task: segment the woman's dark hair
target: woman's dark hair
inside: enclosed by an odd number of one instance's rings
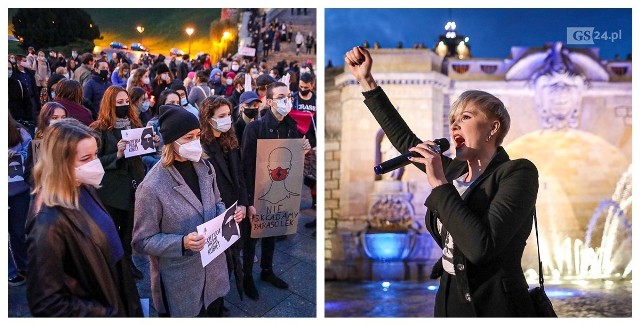
[[[208,144],[217,141],[224,153],[227,153],[234,149],[239,148],[239,143],[236,135],[233,126],[227,132],[223,132],[219,138],[216,138],[213,133],[213,128],[210,121],[214,116],[216,110],[222,106],[228,106],[231,114],[233,108],[231,103],[228,100],[221,96],[211,96],[204,99],[201,105],[200,111],[201,139],[202,143]]]
[[[132,103],[136,103],[146,94],[146,90],[140,87],[131,87],[133,88],[129,91],[130,101]]]
[[[178,93],[174,90],[170,89],[166,89],[161,92],[161,93],[156,103],[152,109],[152,117],[154,117],[158,115],[159,107],[163,105],[165,105],[167,98],[170,94],[174,94],[179,97],[180,97]]]
[[[8,141],[9,148],[10,148],[15,146],[23,141],[22,134],[21,136],[20,128],[24,127],[16,121],[12,116],[10,112],[8,112],[8,119],[9,121],[8,126],[9,138],[8,136],[9,142]]]

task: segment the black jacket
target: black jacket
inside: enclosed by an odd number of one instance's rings
[[[37,196],[32,202],[26,224],[28,252],[28,277],[27,298],[32,315],[38,317],[46,316],[69,317],[104,316],[143,317],[136,285],[129,268],[130,260],[123,258],[117,262],[112,260],[112,256],[106,236],[82,207],[78,210],[55,207],[48,207],[43,204],[38,206]],[[99,202],[93,189],[87,188],[92,196]]]
[[[12,78],[8,78],[8,101],[9,111],[12,115],[14,119],[19,120],[35,121],[33,114],[32,106],[28,91],[22,84],[19,80]],[[18,73],[16,69],[13,73]]]
[[[110,130],[97,131],[100,135],[101,141],[98,153],[98,156],[103,166],[105,173],[98,191],[100,198],[105,205],[116,208],[121,210],[132,211],[134,207],[134,198],[136,186],[143,180],[145,173],[145,168],[140,156],[117,159],[117,142],[122,138],[120,130],[114,128]]]
[[[452,181],[466,173],[468,166],[466,161],[457,161],[441,155],[444,172],[449,183],[434,188],[424,204],[428,209],[424,222],[437,243],[443,248],[445,231],[452,235],[454,242],[453,261],[458,292],[447,292],[449,273],[443,275],[436,301],[435,316],[457,316],[446,314],[446,293],[460,295],[458,301],[466,301],[462,309],[467,309],[477,316],[501,317],[534,316],[533,306],[528,294],[528,286],[521,267],[521,260],[527,238],[531,232],[538,187],[538,175],[536,167],[526,159],[510,160],[503,148],[499,147],[496,155],[476,181],[460,196]],[[395,148],[401,152],[408,152],[408,148],[422,142],[409,128],[380,87],[364,93],[365,103],[371,111]],[[438,219],[443,223],[443,232],[439,234],[436,224]],[[424,165],[415,165],[424,172]]]
[[[239,148],[232,150],[225,154],[217,142],[207,143],[203,143],[203,149],[208,157],[208,161],[213,165],[217,175],[216,180],[222,199],[226,207],[230,207],[237,200],[239,205],[248,206],[245,184],[242,171]]]
[[[302,138],[302,135],[298,132],[295,120],[289,116],[285,116],[282,121],[278,121],[270,109],[266,109],[266,113],[263,117],[248,124],[245,129],[242,139],[242,164],[247,192],[248,204],[249,206],[253,205],[254,199],[256,167],[257,143],[257,139],[289,139]]]

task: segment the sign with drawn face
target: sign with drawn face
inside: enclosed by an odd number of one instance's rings
[[[153,129],[150,125],[150,127],[122,130],[122,139],[128,142],[126,147],[124,153],[125,158],[156,152],[155,151],[153,139]]]
[[[197,232],[205,237],[205,247],[200,251],[201,257],[201,261],[204,268],[207,265],[240,238],[239,225],[235,222],[234,218],[237,205],[237,201],[221,214],[214,218],[198,226],[197,227]]]
[[[257,214],[251,218],[251,238],[269,237],[296,233],[300,206],[304,164],[303,139],[259,139],[257,145],[255,192],[254,206]]]
[[[31,142],[31,146],[32,150],[31,152],[33,159],[33,165],[34,165],[38,162],[40,150],[42,142],[42,140],[33,140]]]

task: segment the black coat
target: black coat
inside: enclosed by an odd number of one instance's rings
[[[510,160],[503,148],[499,147],[497,153],[484,171],[472,185],[460,196],[452,181],[466,173],[468,166],[466,161],[453,160],[441,155],[444,172],[449,183],[434,188],[425,202],[428,212],[425,218],[425,224],[438,245],[443,248],[445,231],[452,235],[454,242],[453,261],[458,292],[447,290],[450,274],[436,271],[442,276],[435,308],[435,316],[458,316],[446,314],[447,295],[460,295],[451,301],[462,301],[461,305],[452,309],[467,310],[473,315],[495,317],[534,316],[533,306],[528,294],[528,286],[521,267],[521,260],[527,238],[531,232],[538,187],[538,175],[536,167],[527,159]],[[364,93],[365,103],[371,111],[395,148],[401,152],[408,152],[408,148],[422,142],[409,128],[380,87]],[[443,223],[443,232],[439,234],[436,223],[438,219]],[[424,164],[415,165],[424,172]]]
[[[32,202],[26,224],[28,252],[28,277],[27,298],[32,315],[38,317],[47,316],[70,317],[102,316],[143,317],[136,285],[129,268],[130,260],[123,258],[117,262],[113,261],[106,235],[81,206],[78,211],[59,207],[54,208]],[[91,195],[99,202],[94,190],[87,187]],[[36,198],[33,202],[40,201]]]
[[[121,210],[132,211],[134,207],[134,198],[136,186],[143,180],[145,173],[145,168],[140,156],[117,159],[117,142],[122,138],[120,130],[114,128],[110,130],[97,131],[100,135],[101,141],[98,153],[98,156],[103,166],[105,173],[98,191],[100,198],[105,205],[116,208]]]
[[[234,149],[225,154],[222,150],[217,142],[207,143],[203,143],[203,149],[208,157],[208,161],[212,164],[216,172],[216,181],[223,201],[226,207],[230,207],[237,200],[239,205],[248,206],[245,184],[242,171],[239,148]]]
[[[8,101],[9,111],[12,115],[14,119],[19,120],[35,121],[33,114],[32,104],[30,99],[28,90],[23,87],[22,83],[18,80],[14,78],[8,78]],[[14,70],[14,73],[20,73]]]

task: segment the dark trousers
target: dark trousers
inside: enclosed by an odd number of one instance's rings
[[[259,238],[251,238],[251,224],[249,218],[244,218],[240,224],[241,228],[241,238],[243,238],[243,271],[246,277],[252,274],[256,245]],[[273,259],[275,248],[275,237],[266,237],[261,239],[261,251],[260,266],[263,271],[272,271]]]
[[[106,205],[107,211],[113,220],[117,230],[126,256],[129,257],[132,255],[132,246],[131,246],[134,215],[133,211],[123,210]]]
[[[215,300],[205,309],[203,305],[202,309],[197,317],[223,317],[223,297],[220,297]]]
[[[25,231],[25,224],[31,197],[29,191],[25,191],[25,192],[9,197],[8,226],[10,248],[16,268],[19,273],[26,274],[27,264],[27,251]]]

